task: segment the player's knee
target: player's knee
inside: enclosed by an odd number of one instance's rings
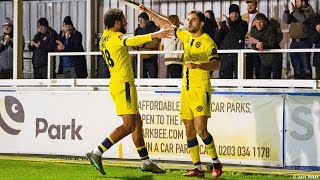
[[[190,129],[186,130],[186,135],[188,138],[195,137],[196,136],[196,132],[195,129]]]
[[[138,127],[142,128],[143,127],[143,123],[141,118],[142,117],[138,116],[136,118],[136,127]]]
[[[203,139],[207,137],[208,135],[208,131],[206,129],[202,129],[201,128],[197,129],[197,132],[196,133]]]
[[[124,127],[127,132],[130,133],[134,132],[135,128],[135,124],[133,123],[129,123],[131,124],[125,124]]]

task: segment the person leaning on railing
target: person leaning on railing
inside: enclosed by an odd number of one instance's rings
[[[260,13],[255,16],[255,24],[251,29],[251,37],[247,40],[250,45],[251,43],[253,49],[261,51],[267,49],[280,49],[279,41],[280,43],[280,37],[278,37],[277,29],[273,26],[271,24],[267,17],[264,14]],[[259,56],[261,60],[261,79],[271,79],[271,73],[273,78],[274,79],[281,79],[282,69],[282,53],[260,53]]]

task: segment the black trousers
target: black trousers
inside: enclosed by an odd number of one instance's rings
[[[320,66],[315,66],[316,80],[320,80]]]
[[[46,66],[42,66],[44,67],[38,67],[34,68],[34,79],[47,79],[48,67]],[[56,74],[54,70],[53,75],[54,76],[50,78],[56,78]]]
[[[0,79],[12,79],[13,75],[13,70],[11,69],[1,69],[0,72]]]
[[[47,66],[43,66],[45,67],[38,67],[34,68],[34,79],[47,79],[47,70],[48,70]]]
[[[235,55],[225,54],[220,56],[221,57],[220,66],[220,78],[223,79],[232,79],[237,78],[237,56]]]
[[[182,72],[183,66],[179,64],[169,64],[167,67],[169,77],[172,78],[181,78],[182,76]]]
[[[143,59],[143,78],[158,78],[158,63],[157,58],[145,58],[147,59]]]
[[[246,55],[246,79],[253,79],[254,71],[255,73],[255,75],[256,79],[260,79],[260,75],[261,61],[259,55],[255,53],[249,53],[247,54]]]
[[[282,59],[278,59],[280,60],[275,60],[270,64],[261,64],[261,79],[281,79],[282,71]]]

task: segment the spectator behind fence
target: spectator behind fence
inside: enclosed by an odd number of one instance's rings
[[[254,20],[255,25],[251,29],[251,37],[247,40],[249,44],[252,44],[252,48],[261,51],[267,49],[280,49],[279,40],[282,36],[278,37],[277,29],[273,26],[271,24],[267,17],[264,14],[260,13],[255,16],[255,22]],[[261,79],[271,79],[271,73],[273,78],[274,79],[281,79],[282,69],[282,53],[260,53],[259,56],[261,60]]]
[[[235,4],[231,4],[229,8],[229,16],[226,21],[220,22],[222,21],[218,20],[218,29],[215,35],[215,41],[220,45],[220,49],[244,49],[245,36],[248,30],[247,22],[242,20],[240,14],[239,6]],[[230,79],[237,78],[237,54],[220,54],[220,79]]]
[[[309,22],[311,26],[309,27],[310,37],[311,42],[315,44],[315,48],[319,49],[320,47],[320,14],[317,14],[313,16],[315,17],[310,18],[310,20]],[[320,80],[320,54],[319,52],[315,52],[314,54],[313,61],[313,65],[315,68],[316,79],[319,80]]]
[[[3,22],[2,25],[2,29],[3,33],[0,37],[0,79],[11,79],[13,76],[13,29],[13,22],[10,18],[6,18]],[[25,44],[23,39],[22,48],[24,49]]]
[[[295,5],[291,3],[293,10],[290,14],[288,4],[285,4],[285,10],[283,14],[283,19],[286,24],[290,24],[289,33],[290,37],[292,41],[290,45],[290,49],[312,48],[312,44],[309,40],[308,27],[306,23],[305,23],[307,19],[311,17],[314,13],[312,6],[308,2],[308,0],[296,0]],[[294,79],[312,79],[312,72],[311,68],[310,57],[311,53],[301,52],[303,53],[290,53],[291,63],[294,69]]]
[[[246,56],[246,79],[253,79],[255,74],[255,78],[257,79],[260,79],[260,73],[261,61],[259,55],[254,53],[247,53]],[[242,19],[248,23],[248,31],[246,37],[247,40],[250,36],[250,31],[253,26],[255,26],[255,16],[259,13],[257,9],[258,2],[256,1],[258,0],[248,0],[246,1],[247,5],[247,13],[246,13],[242,15]],[[252,45],[250,44],[246,44],[245,47],[247,49],[251,49],[252,47]]]
[[[158,55],[156,54],[154,55],[141,55],[141,59],[143,60],[143,78],[158,78]],[[149,21],[149,17],[146,13],[142,12],[138,17],[139,25],[139,27],[135,30],[134,35],[142,35],[155,32],[159,30],[159,29],[155,24],[153,21]],[[152,51],[157,50],[159,49],[160,39],[156,39],[151,42],[148,42],[138,47],[133,48],[139,51]]]
[[[182,73],[183,61],[182,54],[165,54],[165,65],[167,65],[168,73],[169,77],[172,78],[180,78],[182,77]],[[172,38],[165,38],[161,39],[162,44],[163,46],[163,50],[167,52],[178,51],[183,49],[181,41],[179,41],[179,39],[174,36],[170,37]],[[170,15],[168,18],[168,19],[171,23],[177,27],[181,26],[180,25],[180,22],[178,16],[176,15]]]
[[[38,32],[35,35],[28,47],[29,51],[33,51],[32,61],[34,72],[34,78],[37,79],[46,79],[47,77],[48,65],[48,53],[54,51],[56,47],[56,41],[58,36],[56,31],[49,27],[49,24],[46,18],[40,18],[38,21],[37,28]],[[53,67],[55,67],[55,63],[53,63]],[[54,72],[53,78],[55,78],[55,74]]]
[[[212,10],[207,10],[206,12],[205,10],[206,22],[204,27],[204,31],[214,40],[215,33],[217,28],[218,28],[218,25],[216,21],[215,16]]]
[[[82,34],[74,28],[73,23],[70,16],[66,16],[64,19],[63,24],[63,29],[64,30],[60,31],[59,36],[57,41],[58,47],[57,45],[57,50],[61,52],[84,52],[84,49],[82,43]],[[59,68],[63,68],[62,69],[64,76],[64,78],[86,78],[88,74],[87,73],[87,68],[85,56],[62,56],[61,55]]]

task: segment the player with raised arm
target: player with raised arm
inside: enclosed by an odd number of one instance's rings
[[[143,136],[142,125],[143,124],[138,109],[137,91],[134,82],[134,76],[131,61],[131,57],[128,52],[128,46],[138,46],[157,38],[166,38],[173,35],[173,31],[165,28],[153,33],[132,37],[125,37],[127,22],[122,10],[116,9],[109,9],[104,16],[104,24],[106,28],[103,33],[99,43],[100,50],[110,70],[111,75],[109,87],[110,93],[115,104],[117,115],[122,117],[123,124],[115,129],[103,142],[94,149],[85,155],[101,174],[105,175],[105,172],[103,168],[101,158],[102,154],[123,138],[132,133],[132,138],[138,152],[138,153],[142,160],[142,165],[141,167],[142,171],[149,171],[155,173],[165,173],[165,170],[160,168],[149,159],[148,152],[146,148]]]
[[[187,143],[191,156],[195,168],[186,172],[183,176],[190,176],[203,177],[204,175],[201,165],[198,141],[196,135],[198,134],[203,141],[206,147],[208,153],[211,157],[213,161],[212,177],[216,178],[222,175],[222,165],[219,160],[217,154],[213,138],[207,129],[207,122],[209,117],[211,117],[211,95],[210,72],[219,69],[219,59],[215,42],[211,39],[209,35],[203,32],[203,28],[205,24],[205,15],[199,11],[192,11],[188,14],[187,21],[187,30],[183,30],[175,27],[169,20],[157,14],[143,5],[139,5],[139,9],[142,11],[147,13],[159,27],[171,27],[175,29],[175,34],[178,39],[184,43],[184,55],[183,82],[181,91],[180,108],[181,119],[183,119],[186,131]]]

